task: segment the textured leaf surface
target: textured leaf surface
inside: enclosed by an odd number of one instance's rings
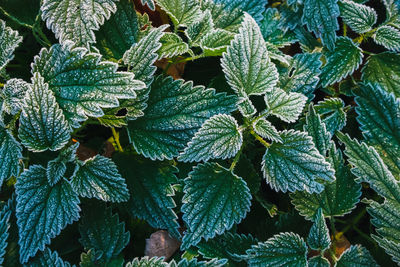
[[[334,181],[334,171],[330,165],[318,151],[313,143],[311,138],[305,133],[291,130],[287,131],[286,130],[281,133],[282,143],[274,143],[267,149],[262,162],[262,169],[267,183],[276,191],[306,191],[310,193],[320,193],[325,187],[316,180],[321,179],[328,181]]]
[[[183,258],[177,263],[173,260],[169,263],[168,267],[219,267],[226,266],[226,264],[227,260],[225,259],[217,260],[219,259],[213,259],[209,261],[198,261],[197,257],[190,260],[185,259],[187,258]]]
[[[257,22],[261,21],[262,17],[262,13],[263,13],[268,2],[267,0],[218,0],[213,1],[218,4],[222,4],[223,5],[225,10],[240,10],[246,12],[252,16]]]
[[[46,169],[35,164],[19,176],[16,185],[17,202],[16,213],[19,231],[20,261],[24,263],[39,250],[44,250],[46,244],[49,244],[51,239],[58,235],[62,229],[73,222],[78,220],[80,208],[78,206],[80,202],[77,195],[67,181],[62,181],[52,187],[48,184],[46,173]]]
[[[219,114],[212,117],[206,121],[188,144],[184,151],[179,155],[179,160],[186,162],[192,162],[207,161],[210,159],[226,159],[235,156],[242,144],[243,140],[242,134],[236,121],[232,116],[224,114]]]
[[[89,53],[85,48],[71,48],[71,44],[69,41],[66,45],[53,45],[49,50],[42,49],[39,56],[35,57],[32,67],[32,72],[39,72],[54,93],[58,102],[66,117],[73,127],[79,127],[79,122],[87,119],[87,116],[100,117],[104,114],[101,108],[110,108],[119,106],[118,99],[131,99],[136,97],[135,90],[139,90],[145,87],[143,82],[135,80],[133,74],[128,72],[117,72],[117,64],[114,63],[101,61],[101,55],[94,53]]]
[[[185,194],[182,200],[183,204],[181,209],[183,213],[183,218],[188,228],[183,238],[182,249],[188,248],[192,245],[198,244],[202,238],[207,239],[212,238],[217,234],[221,234],[232,227],[234,223],[239,223],[250,209],[251,201],[251,196],[250,191],[243,179],[237,176],[227,169],[216,163],[206,163],[197,165],[185,180],[184,192]]]
[[[329,148],[330,141],[331,139],[331,135],[326,129],[325,123],[323,123],[321,119],[319,114],[317,114],[312,103],[311,105],[310,103],[308,112],[306,116],[306,123],[303,127],[304,131],[308,132],[308,135],[312,137],[313,142],[320,153],[321,155],[325,156],[326,152]]]
[[[187,43],[184,42],[181,37],[174,33],[166,33],[161,37],[160,42],[162,45],[158,51],[159,55],[159,58],[171,58],[180,55],[184,54],[189,51],[189,47]]]
[[[282,138],[280,136],[278,131],[277,130],[270,122],[263,118],[260,119],[254,122],[253,127],[254,131],[259,135],[264,138],[270,139],[271,140],[275,142],[282,142]]]
[[[329,261],[325,258],[320,256],[316,256],[311,258],[308,260],[308,266],[311,267],[329,267],[331,266]]]
[[[0,19],[0,71],[6,66],[8,62],[12,60],[14,57],[13,52],[14,54],[14,51],[19,45],[22,41],[22,37],[18,34],[18,32],[13,30],[9,27],[7,27],[4,21]]]
[[[129,193],[125,181],[120,175],[116,166],[110,159],[99,155],[96,156],[83,162],[80,162],[73,175],[71,182],[73,188],[81,197],[96,198],[104,201],[119,202],[127,201],[129,198]]]
[[[170,17],[175,26],[175,27],[184,26],[188,26],[198,19],[201,15],[200,6],[197,1],[187,0],[157,0],[157,3]]]
[[[134,121],[129,122],[128,127],[129,137],[137,152],[151,159],[171,159],[179,154],[179,153],[192,138],[196,132],[206,120],[216,114],[223,113],[228,113],[235,110],[236,98],[232,96],[227,96],[223,93],[216,94],[214,89],[206,89],[201,86],[193,86],[192,82],[185,83],[181,80],[174,81],[171,77],[165,78],[158,76],[152,84],[148,102],[148,106],[144,116]]]
[[[55,185],[60,180],[61,180],[65,173],[67,168],[66,163],[73,162],[76,158],[76,152],[78,148],[79,144],[80,143],[75,143],[75,144],[61,150],[56,158],[52,160],[47,163],[47,169],[46,171],[48,182],[51,186]]]
[[[30,87],[28,83],[20,79],[12,79],[8,80],[0,94],[0,95],[3,99],[3,105],[2,107],[4,112],[14,115],[18,113],[21,109],[22,108],[23,100],[24,97],[26,92]]]
[[[339,28],[337,18],[340,14],[339,7],[336,0],[305,0],[304,4],[302,20],[303,24],[306,24],[309,31],[313,31],[316,35],[322,39],[322,43],[331,51],[335,48],[336,32]]]
[[[4,181],[8,179],[12,176],[16,176],[19,174],[20,168],[19,160],[22,158],[22,149],[21,145],[17,142],[10,132],[0,123],[0,188]]]
[[[322,251],[330,247],[331,242],[329,232],[329,230],[326,224],[323,213],[321,207],[317,212],[314,219],[314,223],[311,228],[307,239],[308,244],[311,249],[316,250],[320,250]]]
[[[138,258],[136,258],[132,261],[127,263],[125,267],[168,267],[168,263],[164,262],[163,258],[155,257],[150,258],[146,256],[140,259]]]
[[[155,11],[155,5],[154,0],[141,0],[142,5],[146,5],[153,11]]]
[[[32,79],[32,86],[27,92],[23,102],[22,111],[20,118],[20,125],[18,135],[21,140],[21,143],[30,150],[36,152],[44,151],[48,149],[54,151],[61,149],[69,140],[71,128],[66,120],[62,110],[60,108],[53,93],[49,88],[48,84],[44,82],[44,80],[39,73],[35,73]]]
[[[251,249],[247,250],[249,266],[274,266],[278,267],[282,266],[307,266],[307,246],[303,239],[299,235],[292,233],[282,233],[272,237],[263,243],[258,243],[258,245],[254,245]]]
[[[396,97],[400,98],[400,56],[398,53],[390,52],[386,52],[370,56],[361,72],[363,73],[362,77],[365,82],[378,83],[385,90],[390,93],[394,93]]]
[[[339,267],[347,267],[351,266],[366,267],[375,267],[379,266],[375,261],[371,255],[368,250],[360,245],[353,245],[345,251],[341,256],[337,262],[336,266]]]
[[[203,12],[201,17],[200,17],[185,30],[185,32],[192,46],[199,46],[200,42],[201,39],[208,33],[214,29],[214,24],[212,18],[211,12],[209,10],[205,10],[207,11]]]
[[[234,37],[234,34],[226,30],[220,29],[215,29],[206,34],[200,41],[200,47],[202,48],[204,55],[209,56],[218,56],[222,55],[222,53],[226,51],[227,47],[230,45],[231,41]]]
[[[288,93],[276,87],[271,93],[267,93],[265,97],[265,101],[267,105],[267,109],[269,113],[277,117],[286,122],[295,122],[301,114],[307,100],[307,97],[300,93],[296,93],[292,92]]]
[[[221,60],[221,64],[227,81],[234,91],[239,94],[243,92],[247,95],[260,95],[271,91],[278,81],[278,74],[275,65],[270,61],[266,47],[259,27],[255,21],[249,15],[245,15],[244,19],[241,25],[239,32],[231,43]]]
[[[327,62],[322,69],[322,72],[320,76],[320,82],[321,86],[325,87],[340,81],[353,73],[358,68],[362,61],[363,55],[361,49],[356,45],[352,41],[352,40],[346,37],[341,37],[337,39],[335,49],[331,52],[326,52]]]
[[[358,33],[364,33],[371,30],[377,20],[377,15],[376,11],[372,8],[363,4],[359,4],[353,1],[349,0],[341,0],[339,3],[340,10],[340,14],[343,20],[347,25],[351,27],[351,29]]]
[[[176,220],[177,216],[173,210],[176,206],[173,199],[174,191],[171,185],[178,182],[175,175],[177,168],[165,164],[144,160],[139,161],[133,156],[122,154],[117,154],[114,159],[123,176],[126,177],[129,190],[131,196],[126,205],[127,209],[132,216],[140,218],[147,221],[152,227],[156,228],[167,229],[172,236],[179,238],[180,234],[178,230],[179,226]]]
[[[235,33],[237,33],[240,27],[241,23],[243,19],[243,11],[239,9],[235,8],[232,9],[228,8],[223,4],[216,4],[214,1],[208,0],[204,1],[201,1],[201,8],[203,11],[210,10],[215,27],[229,31]]]
[[[380,27],[375,31],[375,32],[373,36],[374,41],[378,44],[382,45],[383,46],[389,50],[396,51],[396,52],[400,51],[400,31],[392,26],[385,25]]]
[[[10,226],[9,220],[11,215],[11,212],[7,206],[4,206],[0,212],[0,264],[3,264],[4,258],[5,252],[6,254],[7,241],[9,234],[8,235],[8,230]]]
[[[44,0],[41,6],[41,16],[46,23],[47,27],[53,31],[62,44],[69,40],[73,41],[78,46],[86,47],[87,43],[95,43],[95,36],[94,31],[99,29],[100,25],[116,11],[116,5],[114,0]]]
[[[322,117],[322,122],[325,123],[326,127],[328,131],[333,136],[336,131],[340,131],[346,124],[347,117],[344,108],[344,103],[342,99],[338,98],[329,98],[319,102],[315,105],[315,109]]]
[[[41,267],[45,266],[60,267],[70,267],[71,265],[67,262],[66,262],[61,259],[56,251],[52,252],[49,248],[46,247],[45,250],[35,257],[32,261],[28,262],[29,263],[25,266],[32,267]]]

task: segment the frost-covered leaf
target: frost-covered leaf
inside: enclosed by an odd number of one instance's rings
[[[240,27],[243,17],[243,11],[239,9],[235,8],[231,9],[227,9],[224,4],[217,4],[213,2],[215,1],[209,0],[201,1],[201,10],[204,11],[209,10],[211,13],[215,28],[223,29],[231,32],[236,33]]]
[[[46,245],[50,243],[50,240],[56,236],[69,224],[78,220],[80,208],[78,206],[80,202],[78,196],[67,181],[62,181],[51,187],[47,180],[46,169],[38,165],[33,165],[18,177],[16,185],[16,199],[17,203],[16,210],[16,214],[19,231],[20,261],[24,263],[39,250],[44,250]]]
[[[336,42],[336,46],[334,50],[326,53],[327,63],[323,66],[321,75],[320,76],[320,83],[322,87],[328,86],[340,81],[353,73],[359,66],[362,62],[363,56],[362,51],[350,38],[346,37],[339,37]]]
[[[306,191],[310,193],[319,193],[325,188],[318,180],[334,181],[334,170],[321,154],[317,150],[310,137],[305,133],[291,130],[285,131],[281,132],[282,143],[274,143],[267,149],[262,162],[262,169],[267,183],[276,191]]]
[[[125,231],[125,224],[119,221],[118,214],[112,214],[112,209],[104,205],[100,206],[89,205],[84,211],[79,227],[79,231],[81,235],[80,242],[86,250],[93,249],[98,252],[102,251],[102,259],[106,261],[106,262],[113,257],[119,255],[123,248],[128,244],[130,237],[130,233]]]
[[[400,98],[400,54],[392,52],[386,52],[370,56],[362,70],[362,78],[365,82],[378,83],[385,90],[390,93],[394,93],[396,97]]]
[[[308,30],[314,32],[316,36],[321,38],[323,43],[328,49],[332,51],[337,44],[335,44],[336,38],[336,32],[339,28],[337,18],[340,14],[339,7],[336,0],[305,0],[303,10],[302,23],[307,25]]]
[[[187,258],[182,258],[177,264],[174,259],[169,263],[168,267],[219,267],[226,266],[227,259],[213,259],[209,261],[198,261],[197,257],[190,260],[185,259]]]
[[[210,159],[226,159],[235,156],[242,144],[243,140],[242,133],[239,129],[237,122],[232,116],[224,114],[217,114],[206,121],[188,144],[184,151],[180,155],[178,159],[184,162],[203,161],[207,161]]]
[[[163,261],[165,260],[163,258],[155,257],[150,258],[147,256],[145,256],[140,259],[138,258],[133,259],[133,261],[129,262],[124,266],[127,267],[168,267],[168,263]]]
[[[42,18],[46,23],[47,27],[53,31],[62,44],[69,40],[73,41],[78,46],[86,47],[88,43],[95,43],[95,36],[94,31],[98,30],[105,20],[110,18],[111,14],[117,10],[115,0],[44,0],[41,6],[41,14]]]
[[[240,113],[245,117],[250,117],[254,115],[257,111],[253,104],[248,96],[244,95],[240,97],[237,104],[237,107]]]
[[[345,108],[343,100],[339,98],[328,98],[323,101],[318,102],[316,106],[315,104],[315,109],[319,115],[320,114],[322,118],[322,122],[326,125],[326,128],[332,137],[336,131],[340,131],[346,124],[347,117],[344,108]]]
[[[161,46],[158,51],[159,57],[160,58],[172,58],[172,57],[184,54],[189,51],[189,47],[188,44],[183,41],[182,38],[177,35],[178,34],[168,32],[163,35],[160,40]]]
[[[152,227],[156,228],[167,229],[172,236],[179,238],[180,234],[178,230],[179,226],[176,220],[177,216],[173,210],[176,206],[173,199],[174,191],[171,185],[178,182],[175,174],[178,170],[174,167],[169,165],[151,161],[146,159],[138,161],[134,156],[125,154],[116,154],[114,159],[121,173],[126,179],[131,196],[126,205],[127,209],[132,216],[140,218],[147,221]]]
[[[20,79],[11,79],[9,80],[8,80],[0,94],[0,95],[3,99],[3,111],[9,114],[14,115],[18,113],[21,110],[23,102],[23,99],[25,95],[26,91],[28,91],[29,87],[30,87],[28,83]]]
[[[103,126],[111,128],[113,127],[118,128],[120,128],[127,125],[126,116],[122,116],[107,114],[105,114],[105,115],[99,118],[98,119],[98,120]]]
[[[295,267],[303,267],[307,266],[307,246],[303,239],[299,235],[292,233],[281,233],[276,235],[269,239],[265,242],[261,242],[256,245],[254,245],[251,249],[247,250],[247,254],[249,266],[253,267],[258,266],[268,266],[281,267],[286,266]]]
[[[6,26],[5,22],[2,20],[0,20],[0,71],[2,71],[9,61],[11,61],[14,57],[13,52],[14,54],[14,51],[19,45],[22,41],[23,38],[19,35],[17,31],[12,30],[11,28]]]
[[[202,49],[205,56],[218,56],[222,55],[230,44],[232,39],[234,38],[234,34],[228,31],[221,29],[216,29],[207,33],[200,41],[200,46]]]
[[[277,130],[270,122],[263,118],[260,118],[253,123],[253,128],[256,133],[262,137],[265,138],[269,139],[275,142],[282,142],[282,138],[280,136],[278,131]]]
[[[198,19],[201,15],[200,5],[199,5],[198,1],[188,0],[156,0],[157,4],[167,13],[176,27],[184,26],[188,26]]]
[[[98,155],[89,159],[84,162],[79,162],[75,170],[71,180],[71,184],[73,188],[80,196],[90,198],[96,198],[104,201],[119,202],[123,202],[129,200],[129,193],[124,178],[121,177],[115,164],[111,159]]]
[[[228,83],[236,93],[244,92],[248,95],[261,95],[272,90],[277,83],[278,79],[278,74],[275,65],[271,62],[261,33],[259,27],[252,17],[246,14],[238,34],[235,37],[221,59],[221,64]]]
[[[3,264],[4,258],[5,252],[6,254],[7,241],[9,234],[8,235],[8,230],[10,226],[9,220],[11,215],[11,211],[10,210],[7,206],[4,206],[0,211],[0,264]]]
[[[373,38],[376,43],[381,45],[390,50],[398,52],[400,51],[400,30],[388,25],[383,25],[378,28],[375,32],[373,36]]]
[[[155,11],[155,5],[154,0],[141,0],[141,4],[143,5],[147,5],[152,11]]]
[[[345,251],[343,253],[338,260],[336,264],[336,267],[375,267],[379,266],[373,258],[367,249],[360,245],[353,245]]]
[[[329,261],[325,258],[321,256],[314,256],[308,260],[308,266],[311,267],[329,267],[331,266]]]
[[[185,180],[184,192],[185,194],[182,200],[183,204],[181,209],[183,213],[183,219],[188,228],[183,238],[181,249],[186,249],[199,243],[201,239],[207,240],[215,236],[223,233],[227,230],[231,229],[234,223],[239,223],[250,209],[251,202],[251,196],[250,191],[243,179],[234,174],[229,170],[216,163],[207,163],[197,165]]]
[[[59,154],[55,159],[48,162],[46,171],[48,182],[51,186],[55,185],[60,180],[61,180],[65,173],[67,168],[66,163],[68,163],[74,161],[76,157],[76,152],[78,148],[79,144],[80,143],[75,143],[75,144],[61,150]]]
[[[32,267],[41,267],[45,266],[60,267],[70,267],[71,265],[67,262],[66,262],[61,259],[56,251],[52,252],[49,248],[46,247],[44,251],[39,254],[25,265],[23,266]]]
[[[300,93],[291,92],[287,93],[281,89],[275,88],[272,92],[265,95],[265,101],[267,105],[267,109],[268,113],[273,115],[288,123],[295,122],[298,118],[302,112],[304,107],[307,100],[306,96]]]
[[[377,151],[380,155],[387,166],[395,175],[400,175],[400,100],[382,89],[379,85],[361,85],[360,91],[357,94],[355,100],[357,104],[356,111],[358,114],[357,119],[359,123],[362,133],[368,144],[374,146]]]
[[[307,239],[308,244],[311,249],[323,251],[330,247],[331,242],[329,232],[329,230],[326,224],[323,213],[321,208],[319,208],[314,218],[314,223],[311,228]]]
[[[223,5],[225,10],[240,10],[245,12],[249,14],[258,22],[262,20],[262,13],[263,13],[268,2],[267,0],[214,0],[215,3]]]
[[[304,131],[308,132],[308,135],[311,136],[316,147],[320,154],[324,156],[326,155],[326,152],[329,148],[330,141],[331,139],[331,135],[326,129],[325,123],[323,123],[321,119],[319,114],[317,114],[312,103],[311,105],[310,103],[308,112],[306,116],[306,123],[303,127]]]
[[[164,78],[159,75],[152,84],[148,102],[148,106],[143,117],[139,118],[135,121],[130,121],[128,125],[128,131],[130,139],[134,146],[137,152],[151,159],[171,159],[179,154],[179,153],[192,138],[197,131],[206,120],[216,114],[222,113],[223,114],[229,113],[235,109],[236,98],[222,93],[215,94],[214,89],[206,89],[201,86],[193,86],[192,82],[184,83],[182,79],[174,81],[171,77]]]
[[[209,10],[205,10],[205,12],[203,12],[201,17],[200,17],[185,30],[185,32],[190,42],[191,46],[199,46],[200,44],[200,40],[208,33],[214,29],[214,24],[212,18],[211,12]]]
[[[9,179],[12,176],[18,176],[20,170],[20,166],[19,161],[22,157],[22,148],[21,146],[12,135],[12,134],[8,129],[4,128],[4,126],[0,121],[0,188],[5,180]]]
[[[339,4],[340,10],[340,14],[345,24],[351,27],[351,29],[358,33],[364,33],[370,31],[376,22],[377,20],[377,15],[376,11],[372,8],[363,4],[359,4],[351,0],[340,0]]]
[[[70,138],[70,133],[71,129],[62,111],[59,106],[53,93],[49,88],[48,84],[44,82],[44,80],[37,71],[32,78],[32,86],[30,86],[23,101],[22,112],[20,118],[20,124],[18,134],[22,144],[30,150],[36,152],[44,151],[48,149],[54,151],[58,150],[67,144]]]
[[[32,67],[32,73],[39,72],[56,96],[57,101],[64,113],[68,121],[74,127],[79,127],[79,122],[86,120],[87,116],[100,117],[104,115],[102,108],[110,108],[119,106],[118,99],[131,99],[136,97],[135,91],[145,87],[144,83],[134,79],[133,73],[117,71],[118,65],[114,63],[110,62],[101,61],[101,55],[94,53],[89,53],[85,48],[71,48],[71,43],[67,42],[65,46],[57,45],[53,45],[49,50],[44,48],[41,51],[39,55],[35,57]]]

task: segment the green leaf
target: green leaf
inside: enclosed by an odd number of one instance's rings
[[[342,80],[353,73],[359,67],[362,62],[363,56],[362,51],[350,38],[346,37],[339,37],[336,42],[336,46],[334,50],[326,53],[327,62],[322,69],[322,72],[320,76],[320,83],[322,87],[326,87]]]
[[[0,95],[3,99],[3,105],[2,107],[4,112],[9,113],[7,114],[15,115],[21,110],[23,102],[23,99],[30,86],[28,83],[20,79],[11,79],[9,80],[8,80],[0,94]]]
[[[253,123],[253,128],[256,133],[262,137],[265,138],[272,140],[273,142],[277,142],[282,143],[282,139],[279,134],[277,130],[270,122],[263,118],[260,118]]]
[[[130,237],[130,233],[125,231],[125,225],[123,222],[119,222],[118,214],[112,214],[112,207],[89,205],[84,211],[82,219],[79,227],[79,231],[81,235],[80,242],[86,250],[93,249],[98,252],[102,251],[102,259],[106,262],[113,257],[118,256],[124,247],[128,244]]]
[[[239,129],[237,122],[232,116],[224,114],[217,114],[206,121],[188,144],[184,151],[179,155],[178,160],[185,162],[192,162],[207,161],[210,159],[225,159],[230,158],[236,155],[242,145],[243,140],[242,133]]]
[[[141,4],[143,5],[147,5],[152,11],[155,11],[155,5],[154,0],[141,0]]]
[[[395,51],[398,52],[400,51],[400,31],[397,29],[391,26],[387,25],[382,25],[384,26],[381,26],[377,29],[372,37],[376,43],[383,46],[389,50]]]
[[[120,128],[124,126],[127,126],[126,118],[125,116],[121,116],[105,114],[105,115],[99,118],[98,119],[98,120],[103,126],[111,128],[113,127]],[[132,115],[131,113],[130,115]]]
[[[259,27],[252,17],[246,14],[240,28],[239,32],[235,37],[221,59],[221,63],[227,82],[238,95],[241,91],[248,95],[261,95],[272,90],[277,83],[278,79],[278,74],[275,65],[270,61],[266,47],[261,33]]]
[[[311,267],[329,267],[331,266],[329,261],[325,258],[321,256],[315,256],[311,258],[310,258],[308,262],[308,266]]]
[[[205,56],[221,56],[227,49],[231,42],[234,37],[234,34],[230,32],[223,29],[216,29],[211,31],[204,35],[204,36],[200,41],[200,46],[202,49]]]
[[[135,91],[145,87],[144,83],[134,79],[133,73],[117,71],[118,65],[114,63],[110,62],[101,61],[101,55],[94,53],[89,53],[85,48],[71,48],[71,43],[67,42],[64,46],[58,45],[54,45],[48,50],[43,48],[39,55],[35,57],[32,67],[32,73],[39,72],[54,93],[59,104],[71,126],[77,128],[79,127],[79,122],[86,120],[87,116],[100,117],[104,115],[102,108],[110,108],[119,106],[118,99],[131,99],[136,97]]]
[[[185,180],[183,203],[181,210],[183,213],[183,219],[188,228],[183,238],[181,248],[186,249],[199,243],[201,239],[207,240],[223,233],[227,230],[231,229],[234,223],[239,223],[250,209],[251,202],[251,196],[250,191],[243,179],[234,174],[229,170],[216,163],[207,163],[197,165]]]
[[[358,115],[357,117],[362,133],[368,144],[374,146],[377,151],[380,155],[387,166],[396,176],[400,175],[400,100],[396,98],[391,94],[385,91],[379,85],[361,85],[360,91],[357,94],[355,100],[357,104],[356,111]]]
[[[169,263],[168,267],[219,267],[226,266],[227,259],[213,259],[209,261],[198,261],[197,257],[190,260],[185,259],[187,258],[182,258],[177,264],[174,259]]]
[[[244,95],[244,96],[239,97],[237,105],[237,107],[240,113],[245,117],[250,117],[254,115],[257,111],[253,104],[248,96]]]
[[[341,255],[336,264],[336,267],[347,267],[351,266],[366,267],[375,267],[379,266],[373,258],[367,249],[360,245],[353,245],[349,248]]]
[[[148,106],[144,116],[128,123],[128,131],[129,137],[136,151],[146,157],[153,159],[171,159],[179,155],[179,153],[192,138],[197,131],[206,120],[216,114],[222,113],[223,114],[229,113],[235,109],[236,98],[232,96],[227,96],[223,93],[215,93],[214,89],[206,89],[202,86],[193,86],[192,82],[184,83],[182,79],[174,81],[171,77],[164,78],[159,75],[152,84],[148,102]]]
[[[276,191],[290,192],[299,191],[306,191],[310,193],[319,193],[325,188],[318,180],[334,181],[334,171],[330,165],[318,151],[313,143],[311,138],[305,133],[292,130],[281,132],[282,143],[274,143],[267,149],[262,162],[262,169],[267,183]]]
[[[10,131],[6,129],[0,121],[0,188],[4,181],[8,179],[12,176],[18,177],[20,171],[20,167],[19,160],[22,159],[22,148],[20,144],[15,139]]]
[[[307,25],[308,30],[314,32],[317,37],[322,39],[322,43],[330,50],[334,50],[334,49],[337,44],[335,44],[336,38],[336,32],[339,28],[337,19],[340,13],[338,3],[337,5],[337,0],[305,0],[303,10],[302,23]]]
[[[370,31],[374,25],[377,21],[377,15],[376,11],[372,8],[363,4],[359,4],[353,1],[349,0],[340,0],[339,4],[340,10],[340,14],[345,24],[347,24],[354,31],[361,34]]]
[[[179,226],[177,222],[177,216],[173,210],[176,206],[173,198],[174,194],[172,184],[178,183],[175,174],[177,170],[175,167],[165,164],[141,158],[140,161],[132,155],[118,153],[113,157],[122,175],[126,178],[131,197],[126,204],[126,208],[132,216],[140,218],[147,221],[152,227],[156,228],[167,229],[172,236],[179,238],[180,234],[178,230]]]
[[[46,173],[46,169],[38,165],[33,165],[18,177],[16,185],[16,199],[17,203],[16,210],[16,214],[19,231],[20,261],[24,263],[39,250],[44,250],[46,245],[50,243],[50,240],[56,236],[69,224],[79,219],[79,200],[78,196],[67,181],[62,181],[58,183],[53,187],[48,184]]]
[[[342,216],[351,212],[360,200],[361,192],[361,185],[355,182],[355,178],[350,171],[349,166],[346,166],[343,157],[342,152],[333,145],[332,145],[329,152],[328,160],[335,171],[336,180],[334,182],[326,184],[324,190],[318,194],[310,194],[306,192],[296,192],[290,195],[292,203],[302,216],[305,216],[306,219],[311,220],[315,215],[318,209],[322,207],[323,214],[328,217]]]
[[[70,267],[71,265],[67,262],[66,262],[61,259],[56,251],[52,252],[49,248],[46,247],[44,251],[38,255],[31,261],[26,265],[23,266],[34,267],[50,266],[55,267]]]
[[[347,117],[344,108],[344,103],[342,99],[338,98],[328,98],[319,102],[315,107],[315,111],[323,117],[322,121],[326,126],[327,131],[333,136],[336,132],[341,130],[346,124]]]
[[[164,262],[163,258],[155,257],[150,258],[147,256],[145,256],[140,259],[138,258],[133,259],[133,261],[127,263],[125,267],[168,267],[168,263]]]
[[[60,149],[66,145],[70,138],[70,133],[71,129],[62,111],[59,106],[53,93],[49,88],[48,84],[44,82],[44,80],[37,71],[32,78],[32,86],[26,93],[22,107],[22,112],[20,118],[20,124],[18,134],[22,144],[30,150],[35,152],[39,152],[47,150],[55,151]]]
[[[254,245],[251,249],[247,250],[248,260],[249,266],[253,267],[258,266],[272,266],[276,267],[291,266],[303,266],[307,266],[307,248],[306,244],[302,238],[298,235],[293,233],[280,233],[267,240],[266,242],[261,242],[257,244],[259,245]]]
[[[323,251],[330,247],[331,243],[329,232],[329,230],[326,224],[323,213],[321,208],[319,208],[316,214],[314,219],[314,223],[311,228],[307,239],[308,244],[311,249]]]
[[[386,52],[370,56],[362,70],[362,79],[366,82],[377,83],[385,90],[390,93],[394,93],[396,97],[400,97],[400,54],[392,52]]]
[[[62,45],[68,40],[72,41],[78,46],[86,47],[89,43],[93,43],[96,41],[94,31],[98,30],[105,20],[109,19],[112,13],[113,13],[117,10],[116,1],[114,0],[89,0],[85,1],[67,0],[44,0],[41,6],[41,14],[42,18],[46,23],[47,27],[53,31],[56,37]]]
[[[284,121],[289,123],[297,121],[298,118],[302,112],[304,107],[307,100],[307,97],[300,93],[296,93],[292,92],[287,93],[281,89],[275,88],[272,92],[265,95],[265,100],[267,107],[267,112],[275,116]]]
[[[267,0],[245,0],[241,1],[237,0],[214,0],[215,3],[223,5],[225,10],[240,10],[247,13],[252,17],[259,23],[262,19],[262,13],[263,13],[268,2]]]
[[[310,136],[311,136],[314,143],[317,149],[320,153],[321,155],[325,156],[326,152],[329,148],[331,138],[331,134],[326,130],[325,122],[324,124],[321,119],[319,114],[317,114],[312,103],[311,105],[310,103],[308,112],[306,116],[306,123],[303,128],[308,134]]]
[[[229,9],[225,8],[225,4],[217,4],[213,1],[207,0],[209,1],[201,1],[201,10],[204,11],[209,10],[211,13],[215,28],[220,28],[231,32],[236,33],[240,27],[243,17],[243,11],[237,8]]]
[[[59,155],[55,159],[48,162],[46,171],[48,182],[51,186],[53,186],[61,180],[65,173],[67,168],[66,163],[72,162],[75,161],[76,156],[76,152],[79,146],[79,143],[75,143],[75,144],[68,147],[60,151]]]
[[[7,241],[9,234],[8,235],[8,230],[10,226],[9,220],[11,215],[11,210],[6,206],[4,206],[0,211],[0,264],[3,264],[4,258],[5,252],[6,254]]]
[[[75,170],[71,180],[71,184],[73,188],[80,196],[90,198],[96,198],[104,201],[119,202],[123,202],[129,200],[129,193],[125,181],[120,175],[116,166],[111,159],[98,155],[89,159],[84,162],[79,162]]]
[[[4,21],[0,19],[0,71],[2,71],[5,66],[14,58],[13,54],[15,49],[19,46],[23,39],[18,33],[18,32],[13,30],[9,27],[7,27]]]
[[[160,7],[163,10],[167,13],[176,27],[183,27],[188,26],[198,19],[201,15],[200,5],[197,1],[187,0],[157,0],[157,3]]]
[[[183,41],[181,37],[174,33],[167,32],[161,37],[160,41],[161,45],[162,45],[158,51],[159,57],[160,58],[170,58],[187,53],[189,51],[189,47],[188,44]]]
[[[185,32],[190,42],[191,46],[199,46],[200,44],[200,40],[208,33],[214,29],[214,24],[212,18],[211,12],[209,10],[205,10],[205,12],[203,12],[201,17],[200,17],[185,30]]]

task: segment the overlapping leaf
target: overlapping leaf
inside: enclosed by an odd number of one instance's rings
[[[18,32],[13,30],[9,27],[7,27],[4,21],[0,19],[0,72],[6,66],[8,62],[12,60],[14,57],[13,52],[14,54],[14,51],[19,45],[22,41],[22,37],[18,34]]]
[[[351,27],[351,29],[358,33],[364,33],[370,31],[376,22],[377,20],[377,15],[376,11],[372,8],[368,6],[361,4],[355,2],[350,0],[341,0],[339,3],[340,10],[340,14],[343,20],[347,25]]]
[[[4,181],[12,176],[16,176],[19,174],[20,168],[19,160],[22,158],[22,149],[21,145],[17,142],[10,132],[10,131],[6,129],[2,123],[0,123],[0,188]]]
[[[382,45],[383,46],[389,50],[396,51],[396,52],[400,51],[400,30],[399,30],[394,27],[387,25],[383,25],[378,28],[375,32],[373,36],[374,41],[378,44]]]
[[[23,102],[23,99],[30,86],[29,85],[28,83],[20,79],[11,79],[9,80],[8,80],[0,94],[0,97],[3,98],[3,103],[2,107],[3,111],[12,115],[15,115],[21,110]]]
[[[174,33],[165,33],[161,38],[160,40],[161,46],[159,50],[158,49],[159,57],[162,58],[170,58],[187,53],[189,51],[189,47],[187,43],[184,42],[180,36]]]
[[[329,232],[329,230],[326,224],[322,211],[322,209],[318,209],[318,210],[314,218],[314,223],[310,230],[307,240],[309,247],[314,250],[320,250],[322,251],[326,249],[330,246],[331,242]]]
[[[336,131],[340,131],[346,124],[347,118],[346,112],[344,110],[345,106],[343,105],[345,104],[343,100],[339,98],[328,98],[319,102],[315,105],[315,109],[317,113],[321,115],[322,121],[326,126],[327,131],[333,136]]]
[[[177,27],[184,26],[188,26],[198,19],[201,15],[200,5],[197,1],[187,0],[157,0],[157,3],[170,17],[176,28]]]
[[[265,138],[269,139],[275,142],[282,142],[282,138],[280,136],[278,131],[277,130],[270,122],[263,118],[259,119],[253,123],[253,128],[256,133],[262,137]]]
[[[66,164],[75,160],[76,156],[76,152],[78,148],[79,144],[80,143],[75,143],[75,144],[65,148],[61,150],[59,154],[56,158],[52,160],[47,163],[47,168],[46,172],[48,181],[51,186],[55,185],[57,182],[61,180],[65,173],[67,168]]]
[[[9,220],[11,215],[11,212],[7,206],[4,206],[0,211],[0,264],[3,264],[4,258],[5,252],[6,254],[7,241],[9,234],[8,235],[8,230],[10,226]]]
[[[286,122],[295,122],[301,114],[307,100],[307,97],[300,93],[291,92],[287,93],[281,89],[275,88],[271,93],[267,93],[265,97],[265,101],[267,105],[267,109],[268,113],[273,115],[277,117]]]
[[[31,267],[40,267],[44,266],[61,267],[68,267],[72,266],[67,262],[61,259],[56,251],[52,252],[49,248],[45,248],[45,250],[38,255],[32,260],[27,263],[26,266]]]
[[[371,267],[375,267],[379,266],[373,258],[367,249],[360,245],[353,245],[345,251],[343,253],[338,260],[336,264],[337,267],[359,266]]]

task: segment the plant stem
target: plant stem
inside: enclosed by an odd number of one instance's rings
[[[250,132],[250,134],[254,136],[256,139],[257,140],[267,148],[268,148],[272,145],[271,144],[267,142],[260,136],[251,129]]]
[[[234,169],[239,160],[243,150],[244,144],[242,144],[239,150],[235,156],[229,169],[230,171],[234,171]]]
[[[117,146],[118,151],[123,152],[123,149],[120,143],[119,139],[119,135],[116,131],[114,127],[111,128],[114,140]]]
[[[8,13],[8,12],[1,7],[0,6],[0,11],[3,15],[7,17],[16,23],[22,26],[32,30],[33,28],[33,26],[22,22],[17,18]]]

